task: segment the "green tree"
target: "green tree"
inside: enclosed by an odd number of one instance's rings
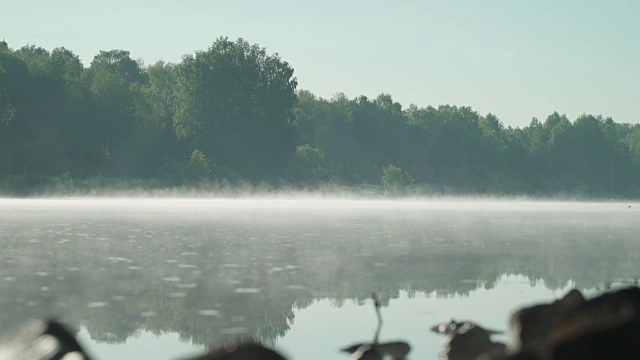
[[[83,111],[83,91],[80,80],[82,65],[78,57],[68,50],[59,48],[50,53],[45,49],[33,46],[25,46],[14,52],[3,45],[0,56],[6,75],[6,87],[10,96],[13,113],[12,120],[6,129],[7,143],[5,149],[11,159],[10,173],[16,174],[35,173],[58,176],[67,171],[75,172],[83,162],[79,160],[84,152],[79,150],[76,145],[82,142],[83,137],[78,131],[81,127],[81,121],[87,116]]]
[[[299,178],[306,181],[322,181],[327,179],[328,172],[327,172],[326,167],[325,156],[321,149],[313,147],[308,144],[301,145],[296,148],[295,159],[295,163],[297,167],[294,171]]]
[[[575,155],[573,151],[573,140],[571,136],[572,125],[566,115],[561,115],[556,112],[548,116],[544,124],[545,131],[549,134],[548,143],[548,160],[547,175],[557,179],[561,185],[561,190],[569,190],[573,185],[573,176],[570,170],[575,159]]]
[[[148,80],[148,75],[143,70],[142,63],[131,58],[129,51],[114,49],[116,50],[104,51],[100,51],[93,59],[91,65],[92,68],[100,67],[106,70],[108,73],[116,75],[128,85],[135,83],[142,84],[146,84]]]
[[[500,171],[504,170],[508,149],[506,136],[502,122],[493,114],[490,113],[485,116],[480,116],[478,123],[482,136],[482,154],[481,165],[485,166],[494,171]]]
[[[188,168],[193,179],[198,179],[205,178],[209,176],[211,172],[208,161],[204,153],[196,148],[191,155],[188,162]]]
[[[5,76],[5,72],[4,68],[0,62],[0,126],[7,124],[12,118],[14,114],[15,110],[11,104],[9,98],[9,94],[5,84],[6,82]]]
[[[392,192],[397,192],[401,190],[407,186],[413,184],[414,180],[407,172],[396,166],[390,163],[389,165],[383,168],[383,174],[381,179],[381,183],[385,191]]]
[[[129,52],[121,50],[101,51],[94,58],[89,68],[84,72],[83,77],[91,98],[92,125],[93,129],[91,136],[97,156],[98,166],[104,174],[119,176],[142,176],[146,168],[143,164],[148,163],[140,149],[139,137],[143,128],[140,126],[143,120],[140,115],[140,98],[142,94],[142,88],[148,84],[148,77],[143,71],[140,63],[130,58]]]
[[[175,87],[174,126],[178,137],[189,140],[211,158],[212,162],[252,179],[265,179],[282,175],[295,151],[295,133],[293,125],[293,107],[296,102],[296,80],[293,76],[293,69],[277,55],[268,55],[264,49],[240,39],[234,42],[219,37],[207,51],[199,51],[193,56],[185,56],[179,68],[177,82]]]
[[[378,181],[380,168],[392,162],[405,164],[402,157],[405,153],[404,149],[405,127],[406,123],[401,105],[393,101],[391,96],[387,94],[380,94],[375,100],[369,100],[366,96],[361,96],[352,102],[353,134],[356,147],[356,160],[352,166],[359,171],[364,180],[373,183]]]
[[[629,133],[621,140],[628,152],[632,169],[632,176],[636,183],[635,194],[640,194],[640,189],[637,188],[637,184],[640,183],[640,124],[635,124],[632,128],[631,126]]]
[[[294,111],[296,128],[299,135],[298,141],[301,146],[308,144],[322,152],[324,160],[324,169],[334,175],[350,180],[354,177],[355,164],[357,160],[355,156],[356,147],[354,139],[353,123],[351,114],[352,104],[345,94],[339,93],[329,100],[318,98],[308,91],[303,90],[298,93],[299,100]]]
[[[134,85],[131,89],[134,100],[134,106],[138,132],[136,147],[140,158],[139,167],[143,175],[147,177],[174,178],[183,166],[183,160],[193,148],[189,144],[179,141],[173,128],[173,118],[174,114],[173,107],[173,88],[177,81],[177,66],[160,61],[155,64],[147,67],[146,71],[149,80],[147,85]],[[173,166],[175,170],[169,170]]]

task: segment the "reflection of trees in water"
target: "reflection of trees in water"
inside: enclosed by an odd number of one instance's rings
[[[637,277],[640,245],[632,239],[631,231],[623,231],[620,238],[604,240],[588,236],[591,228],[570,227],[566,230],[554,222],[545,228],[524,222],[506,231],[502,222],[485,218],[476,219],[462,218],[466,226],[440,225],[436,219],[423,225],[412,221],[409,225],[381,219],[354,222],[350,220],[294,224],[261,222],[255,219],[228,223],[149,224],[118,221],[101,227],[98,234],[86,235],[92,223],[77,223],[60,227],[26,226],[1,239],[0,273],[7,278],[0,280],[0,333],[34,316],[55,315],[76,326],[84,326],[92,338],[101,342],[122,342],[143,330],[158,334],[174,332],[196,344],[215,346],[230,337],[250,339],[271,343],[285,334],[294,320],[294,309],[306,307],[318,300],[329,298],[338,306],[348,300],[363,305],[375,290],[384,307],[402,291],[449,296],[464,296],[479,287],[491,288],[503,274],[525,274],[533,284],[542,281],[550,288],[562,288],[571,280],[579,288],[594,288],[614,279]],[[59,243],[60,238],[68,238],[69,242]]]

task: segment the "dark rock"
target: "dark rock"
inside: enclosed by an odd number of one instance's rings
[[[485,329],[480,326],[470,322],[457,322],[453,321],[435,326],[430,330],[447,336],[447,341],[440,355],[440,360],[460,360],[489,359],[495,357],[504,356],[506,348],[504,344],[495,342],[490,339],[491,335],[496,334],[501,332]]]
[[[369,343],[362,343],[356,344],[340,349],[342,351],[351,354],[353,359],[375,359],[375,356],[388,356],[395,360],[400,360],[405,359],[411,348],[408,343],[400,341],[393,341],[395,342],[377,343],[379,344]]]
[[[561,322],[549,336],[550,352],[552,359],[640,359],[640,288],[633,287],[601,295],[588,301],[576,311]]]
[[[238,343],[231,341],[224,344],[224,346],[211,353],[191,359],[189,360],[285,360],[285,358],[273,350],[256,343]]]
[[[1,340],[0,341],[0,359],[15,360],[58,360],[62,359],[89,360],[89,358],[77,342],[72,334],[61,324],[52,320],[35,320],[26,324],[14,334]]]
[[[573,289],[567,293],[564,297],[549,304],[541,304],[521,309],[513,314],[511,320],[511,339],[508,347],[509,352],[514,353],[529,349],[538,349],[546,344],[551,331],[556,327],[569,315],[581,306],[585,304],[585,300],[580,291]]]

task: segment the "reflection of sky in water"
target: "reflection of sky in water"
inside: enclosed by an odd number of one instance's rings
[[[427,294],[419,293],[409,297],[406,292],[401,292],[399,298],[391,300],[388,307],[382,309],[383,324],[380,341],[391,341],[397,339],[405,339],[412,347],[410,359],[436,359],[442,345],[444,338],[428,331],[432,325],[453,319],[474,321],[488,328],[503,331],[507,330],[508,316],[519,306],[552,299],[562,296],[569,288],[569,283],[565,289],[549,290],[542,282],[532,286],[527,278],[520,276],[504,276],[493,289],[480,289],[472,291],[467,296],[437,297],[435,293]],[[348,302],[339,307],[333,306],[330,300],[322,300],[309,307],[295,312],[295,324],[283,338],[279,339],[277,345],[291,355],[291,359],[307,359],[350,358],[345,355],[337,353],[337,349],[356,342],[370,341],[373,337],[377,323],[376,316],[371,302],[361,306]],[[496,336],[496,339],[506,339],[506,336]]]
[[[203,344],[219,344],[223,339],[255,336],[274,344],[293,359],[349,358],[337,348],[372,338],[376,321],[369,295],[374,290],[382,296],[384,321],[381,340],[406,339],[412,343],[412,359],[435,358],[444,339],[428,332],[431,325],[452,319],[471,320],[496,330],[505,330],[508,315],[515,307],[561,296],[570,284],[586,289],[604,288],[609,281],[640,277],[639,207],[624,204],[464,201],[453,201],[257,200],[104,199],[98,200],[12,200],[0,200],[0,281],[0,332],[6,331],[33,316],[57,316],[83,329],[81,335],[98,358],[147,358],[137,351],[151,351],[162,359],[175,358],[189,349],[203,349]]]
[[[414,293],[410,297],[407,292],[401,290],[399,298],[390,300],[389,306],[382,308],[383,324],[380,341],[406,340],[412,347],[409,359],[436,359],[445,338],[428,331],[432,325],[453,319],[474,321],[489,329],[502,331],[506,334],[494,335],[494,340],[506,341],[508,337],[508,322],[510,314],[518,308],[541,302],[551,301],[564,295],[572,287],[569,282],[563,289],[549,290],[542,282],[532,283],[527,277],[504,275],[492,289],[480,288],[471,292],[466,296],[455,296],[439,297],[435,294]],[[295,319],[289,331],[277,340],[274,347],[290,359],[322,360],[334,358],[350,359],[347,354],[337,352],[339,348],[358,342],[370,341],[378,324],[371,300],[359,306],[351,300],[339,305],[328,298],[316,301],[304,309],[295,309]],[[108,354],[110,358],[137,360],[141,358],[172,359],[183,358],[187,355],[203,353],[204,348],[179,339],[178,334],[163,334],[159,336],[146,332],[130,338],[123,344],[101,344],[91,340],[86,331],[80,331],[79,338],[93,354]],[[199,314],[205,316],[221,316],[216,310],[200,310]],[[229,328],[221,331],[231,333],[239,329]],[[594,295],[595,291],[586,291],[586,297]]]

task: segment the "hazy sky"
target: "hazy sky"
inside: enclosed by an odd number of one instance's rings
[[[470,106],[482,114],[494,113],[507,125],[525,127],[535,115],[541,120],[554,111],[567,114],[572,121],[582,113],[603,114],[620,123],[640,123],[638,106],[640,95],[640,0],[593,1],[589,0],[466,0],[451,1],[403,0],[394,1],[360,0],[291,1],[281,0],[126,0],[93,1],[67,0],[0,0],[0,35],[14,50],[30,43],[48,49],[63,46],[78,54],[87,67],[98,50],[123,49],[150,65],[158,60],[178,63],[183,55],[208,48],[218,36],[241,37],[279,54],[293,66],[300,87],[326,98],[343,91],[350,99],[363,94],[372,98],[385,91],[406,108],[412,103],[420,106],[448,104]]]

